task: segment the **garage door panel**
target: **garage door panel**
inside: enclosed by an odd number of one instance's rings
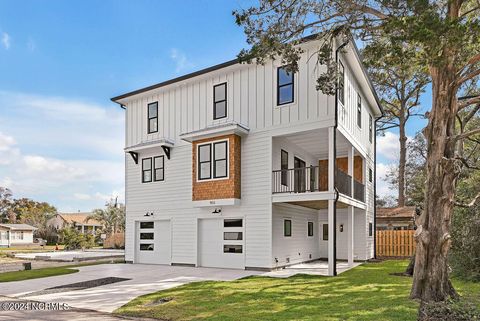
[[[198,226],[198,265],[206,267],[233,268],[244,269],[244,235],[243,228],[224,228],[223,219],[200,219]],[[224,232],[226,232],[235,231],[242,233],[242,240],[224,240]],[[241,253],[237,252],[241,249]]]
[[[136,248],[135,250],[137,254],[137,263],[154,264],[171,264],[171,232],[170,221],[166,220],[161,221],[137,222],[136,227]]]

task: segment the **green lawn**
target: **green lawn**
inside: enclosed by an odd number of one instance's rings
[[[138,297],[114,312],[117,314],[136,317],[150,317],[166,320],[277,320],[376,320],[415,320],[418,306],[416,302],[408,299],[411,282],[411,278],[389,275],[393,272],[402,272],[407,265],[407,261],[386,261],[381,263],[373,263],[365,264],[333,278],[307,275],[298,275],[285,279],[262,277],[250,277],[230,282],[199,282]],[[454,281],[459,292],[480,303],[480,285]],[[172,301],[159,304],[160,299],[167,299]]]
[[[101,264],[110,263],[110,261],[97,261],[95,262],[91,262],[79,264],[62,266],[56,267],[35,269],[31,270],[17,271],[0,273],[0,283],[5,282],[19,281],[60,275],[75,273],[79,271],[76,267]],[[118,263],[122,261],[114,261],[114,263]]]

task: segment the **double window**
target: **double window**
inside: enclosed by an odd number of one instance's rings
[[[345,76],[344,67],[341,61],[339,61],[339,64],[338,69],[339,67],[338,74],[338,98],[341,103],[344,104],[345,100],[345,85],[344,78]]]
[[[148,134],[158,132],[158,102],[156,102],[148,104],[148,108],[147,112],[148,122],[147,126],[148,130]]]
[[[214,86],[213,100],[214,104],[214,109],[213,113],[214,117],[215,120],[225,118],[227,115],[227,83],[223,83],[218,85]]]
[[[222,141],[199,145],[197,150],[198,164],[198,180],[225,178],[228,176],[228,141]]]
[[[164,155],[151,158],[146,158],[142,159],[142,183],[148,183],[154,181],[164,181]]]
[[[282,105],[294,102],[294,75],[292,72],[288,72],[285,67],[278,67],[277,70],[277,105]]]
[[[357,123],[358,127],[362,128],[362,103],[360,94],[358,92],[357,97]]]

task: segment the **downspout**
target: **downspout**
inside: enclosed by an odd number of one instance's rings
[[[333,136],[333,157],[334,165],[333,163],[334,170],[333,181],[333,185],[335,192],[335,197],[333,211],[333,245],[333,275],[336,276],[337,274],[336,262],[337,260],[337,232],[336,228],[337,222],[337,204],[339,196],[339,192],[335,184],[337,171],[336,166],[337,151],[336,150],[336,133],[338,125],[338,78],[335,87],[335,116]],[[336,49],[335,54],[335,61],[337,68],[338,73],[338,57],[339,51],[349,44],[350,38],[349,39],[344,42]]]
[[[372,136],[373,134],[374,144],[374,175],[373,179],[374,193],[374,209],[373,224],[373,228],[374,250],[374,259],[378,258],[377,257],[376,252],[377,245],[376,230],[376,224],[377,202],[377,198],[376,189],[377,185],[376,181],[376,177],[377,151],[377,141],[376,137],[377,129],[377,121],[384,117],[383,113],[382,111],[382,115],[376,118],[375,118],[373,131]]]

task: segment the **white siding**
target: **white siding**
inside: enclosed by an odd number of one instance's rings
[[[319,258],[318,243],[318,219],[317,210],[308,209],[303,207],[288,205],[273,205],[273,224],[272,228],[273,238],[273,264],[275,264],[275,257],[278,261],[277,266],[282,266],[294,263],[297,263]],[[292,220],[292,234],[289,238],[284,236],[284,219]],[[314,222],[314,232],[313,236],[308,237],[308,222]],[[286,262],[288,257],[291,262]]]

